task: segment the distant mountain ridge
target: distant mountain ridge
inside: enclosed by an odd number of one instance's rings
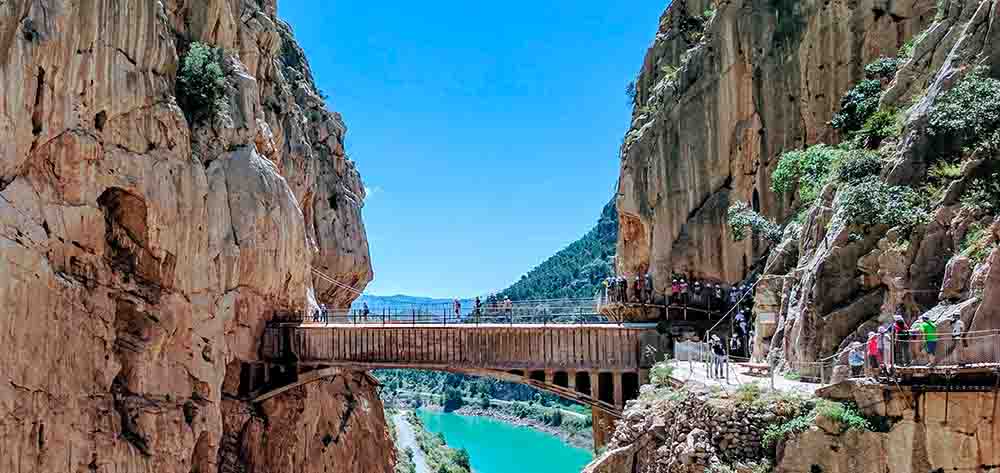
[[[593,296],[600,286],[602,280],[613,273],[612,259],[616,251],[618,232],[618,219],[615,199],[613,199],[605,206],[595,227],[582,237],[547,259],[524,275],[521,279],[500,293],[500,297],[509,297],[513,300],[588,297]]]

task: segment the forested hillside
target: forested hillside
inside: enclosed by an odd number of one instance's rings
[[[509,297],[513,300],[540,299],[572,297],[586,297],[593,296],[604,278],[612,274],[612,259],[614,255],[618,233],[618,219],[614,199],[604,207],[597,225],[583,237],[547,259],[525,275],[518,281],[500,293],[500,297]]]

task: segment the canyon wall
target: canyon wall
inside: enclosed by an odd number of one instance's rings
[[[635,85],[635,104],[631,128],[623,140],[617,207],[620,221],[617,272],[629,274],[652,272],[657,293],[665,293],[673,273],[728,283],[742,280],[767,248],[759,241],[734,242],[726,223],[726,210],[732,202],[748,202],[766,216],[783,219],[791,210],[790,198],[770,192],[770,177],[782,152],[835,137],[827,123],[839,106],[841,95],[863,75],[864,65],[883,55],[893,55],[907,39],[922,30],[934,18],[934,0],[790,1],[766,0],[675,0],[660,19],[658,35],[647,52]]]
[[[0,471],[65,472],[188,472],[391,471],[393,450],[372,380],[359,373],[296,389],[256,407],[237,399],[243,362],[256,360],[262,327],[276,310],[308,309],[319,303],[347,307],[355,293],[317,278],[310,268],[360,290],[373,278],[361,211],[365,195],[360,176],[344,151],[345,125],[338,114],[327,111],[289,27],[278,19],[275,0],[89,0],[14,0],[0,3],[0,331],[3,350],[0,390]],[[194,41],[216,48],[225,83],[218,108],[200,116],[178,106],[178,72]]]

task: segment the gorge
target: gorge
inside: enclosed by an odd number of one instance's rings
[[[598,300],[574,330],[548,305],[522,310],[523,327],[514,330],[514,310],[493,313],[497,327],[472,331],[469,299],[455,319],[432,314],[417,341],[385,337],[413,337],[390,318],[358,328],[359,297],[375,276],[362,211],[368,191],[345,147],[347,125],[328,105],[290,26],[279,18],[277,0],[0,0],[0,314],[0,472],[390,473],[398,463],[383,401],[383,383],[365,369],[420,367],[481,374],[538,387],[592,405],[597,455],[583,471],[598,473],[760,473],[816,473],[990,471],[1000,469],[1000,370],[1000,267],[1000,0],[674,0],[666,7],[635,82],[627,89],[633,113],[621,146],[617,186],[595,229],[498,294],[513,299],[594,299],[609,275],[651,279],[648,302]],[[676,277],[751,288],[752,359],[781,376],[819,378],[818,398],[795,399],[751,385],[725,391],[682,381],[663,363],[677,343],[702,342],[703,327],[671,316],[667,296]],[[950,335],[957,319],[980,338],[962,352],[954,339],[941,342],[941,366],[919,353],[913,377],[848,377],[848,351],[896,317],[911,323],[923,317]],[[351,328],[331,327],[329,315],[354,318]],[[540,443],[510,450],[546,454]],[[456,321],[472,334],[453,337]],[[513,442],[532,442],[530,435],[510,434]]]

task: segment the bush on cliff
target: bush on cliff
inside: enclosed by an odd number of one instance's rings
[[[853,183],[865,180],[872,177],[877,176],[881,173],[883,164],[881,159],[877,153],[861,150],[853,150],[845,155],[837,167],[836,176],[838,181],[845,183]]]
[[[905,235],[917,225],[924,223],[929,219],[926,200],[907,186],[891,186],[873,176],[855,183],[842,190],[838,196],[840,203],[838,216],[844,223],[866,226],[884,224],[890,227],[899,227]]]
[[[862,128],[868,118],[878,110],[882,91],[880,79],[864,79],[845,94],[841,101],[841,110],[835,114],[830,123],[831,127],[842,132],[849,133],[856,131]]]
[[[982,69],[976,69],[937,100],[930,115],[927,129],[930,135],[939,137],[951,144],[959,146],[973,146],[979,144],[1000,128],[1000,80],[988,77]]]
[[[765,448],[769,448],[791,435],[805,431],[815,424],[819,417],[824,417],[837,423],[845,430],[872,430],[872,424],[853,407],[837,402],[826,400],[819,400],[809,412],[782,424],[771,425],[766,430],[762,442]]]
[[[179,104],[189,121],[193,122],[210,116],[224,106],[225,77],[221,63],[222,55],[220,50],[199,42],[193,42],[181,62],[177,77],[177,96]]]
[[[741,241],[752,234],[757,235],[770,241],[776,243],[781,241],[782,234],[780,226],[770,221],[749,207],[748,203],[742,202],[736,202],[728,210],[728,222],[732,232],[734,241]]]
[[[797,190],[799,197],[803,204],[809,204],[817,198],[822,188],[826,183],[831,170],[845,152],[841,150],[821,143],[809,147],[804,150],[794,150],[782,154],[779,159],[779,163],[772,176],[772,190],[778,193],[785,193]]]

